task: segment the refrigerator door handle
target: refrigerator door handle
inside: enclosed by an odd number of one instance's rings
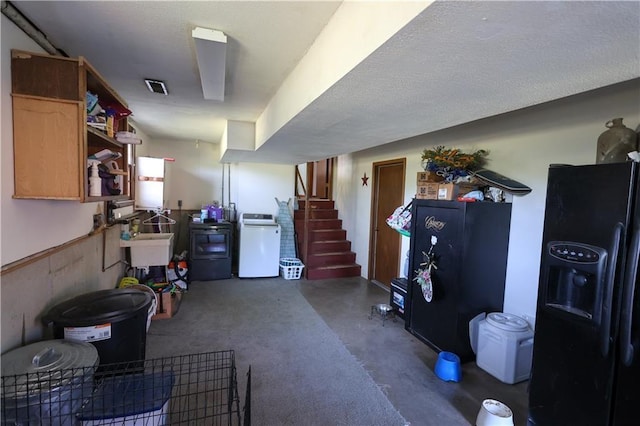
[[[604,357],[608,355],[610,347],[611,324],[612,310],[613,290],[620,243],[622,237],[624,225],[619,222],[614,226],[613,238],[611,244],[609,260],[607,267],[606,275],[605,279],[604,296],[602,307],[603,318],[601,326],[601,352]]]
[[[632,328],[635,292],[635,284],[637,279],[638,263],[638,259],[640,255],[640,225],[636,224],[632,238],[631,244],[627,258],[628,260],[625,272],[621,327],[621,360],[626,367],[632,364],[635,354],[635,348],[632,342]]]

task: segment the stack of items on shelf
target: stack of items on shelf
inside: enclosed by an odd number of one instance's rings
[[[130,115],[131,111],[121,106],[116,106],[110,105],[104,106],[100,105],[98,96],[88,91],[87,91],[85,96],[87,113],[87,125],[102,131],[106,133],[108,137],[114,137],[118,129],[118,120],[119,120]]]
[[[120,195],[122,190],[122,175],[127,173],[122,171],[115,160],[122,157],[121,153],[112,151],[108,149],[104,149],[89,156],[87,160],[89,171],[89,192],[90,196],[103,196]],[[103,164],[105,162],[108,164]]]
[[[87,91],[86,94],[87,123],[91,127],[98,129],[102,131],[106,131],[106,119],[105,112],[98,102],[98,96],[91,93]]]
[[[115,136],[117,141],[121,143],[130,144],[134,144],[138,145],[142,143],[142,140],[135,133],[126,131],[118,131]]]
[[[493,171],[482,168],[485,164],[488,151],[484,150],[478,150],[470,154],[465,153],[458,149],[450,149],[443,146],[438,146],[432,149],[425,149],[422,154],[422,164],[424,172],[418,172],[416,199],[435,200],[479,201],[487,200],[497,202],[507,202],[504,192],[514,195],[524,195],[530,192],[531,188],[521,183]]]
[[[416,199],[439,200],[455,200],[459,197],[463,197],[470,192],[477,190],[483,184],[473,181],[462,181],[457,183],[440,181],[439,182],[432,180],[438,176],[433,172],[425,171],[427,172],[418,172],[417,177],[417,188]]]
[[[458,149],[447,149],[443,146],[438,146],[432,149],[425,149],[422,154],[422,163],[425,171],[418,173],[416,199],[447,200],[455,200],[461,197],[466,198],[467,194],[477,190],[479,185],[471,178],[471,172],[484,164],[488,151],[484,150],[478,150],[471,154],[467,154]]]

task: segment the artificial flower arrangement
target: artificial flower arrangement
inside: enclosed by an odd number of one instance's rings
[[[416,269],[416,275],[414,279],[420,286],[424,297],[427,302],[431,302],[433,297],[433,284],[431,275],[431,271],[435,266],[430,260],[420,265],[423,267]]]
[[[465,153],[458,149],[453,148],[449,149],[441,145],[431,149],[425,149],[422,154],[423,168],[427,171],[438,171],[445,170],[450,171],[454,170],[463,171],[473,171],[483,166],[490,151],[481,149],[469,154]]]
[[[433,269],[437,269],[435,262],[435,255],[433,251],[435,246],[437,243],[437,236],[431,236],[431,245],[428,252],[422,252],[424,260],[424,262],[420,263],[420,267],[415,271],[416,275],[413,279],[420,285],[424,297],[427,302],[431,302],[433,298],[433,283],[431,274]]]

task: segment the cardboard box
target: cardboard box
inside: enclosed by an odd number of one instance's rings
[[[463,183],[456,184],[452,183],[440,183],[438,189],[437,200],[455,200],[459,196],[463,195],[478,188],[477,184]]]
[[[438,198],[439,183],[435,182],[427,183],[428,182],[423,182],[418,184],[415,198],[418,199],[437,200]]]
[[[417,184],[419,185],[423,183],[438,182],[444,181],[444,177],[438,175],[434,172],[429,171],[425,171],[423,172],[418,172],[417,175]]]
[[[168,319],[174,316],[178,312],[182,297],[182,292],[177,291],[174,293],[168,292],[164,292],[158,295],[158,303],[156,309],[156,314],[151,317],[152,320]]]

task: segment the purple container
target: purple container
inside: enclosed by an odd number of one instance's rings
[[[223,219],[223,208],[209,205],[211,206],[208,206],[208,218],[212,219],[221,220]]]

